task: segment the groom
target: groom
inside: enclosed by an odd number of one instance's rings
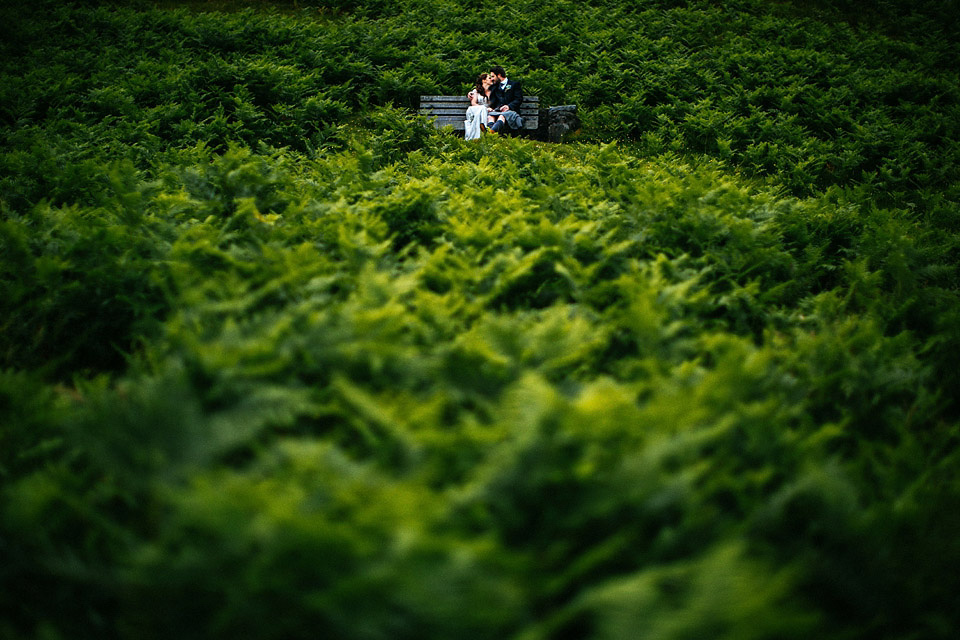
[[[520,82],[508,78],[502,66],[497,65],[490,68],[490,73],[496,78],[492,88],[489,108],[487,128],[497,133],[522,129],[523,121],[519,114],[519,108],[523,101],[523,95]]]

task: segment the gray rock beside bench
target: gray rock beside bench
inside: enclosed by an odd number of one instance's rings
[[[579,132],[581,128],[581,123],[579,118],[577,105],[564,105],[551,107],[547,111],[547,139],[552,142],[563,142]]]

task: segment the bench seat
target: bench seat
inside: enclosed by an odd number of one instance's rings
[[[434,124],[438,129],[450,124],[455,131],[463,131],[466,110],[471,105],[466,96],[444,96],[429,95],[420,97],[420,103],[419,114],[435,118]],[[539,96],[524,96],[524,100],[520,108],[519,112],[524,121],[523,130],[537,130],[539,126]]]

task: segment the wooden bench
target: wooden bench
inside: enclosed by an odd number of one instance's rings
[[[450,124],[455,131],[463,131],[466,110],[471,105],[466,96],[446,96],[429,95],[420,97],[419,114],[435,118],[434,124],[438,129]],[[539,97],[535,96],[525,96],[519,112],[524,121],[523,131],[535,131],[539,129],[540,110]]]

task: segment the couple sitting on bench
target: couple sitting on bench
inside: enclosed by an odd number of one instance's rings
[[[524,122],[518,111],[523,101],[523,96],[520,83],[507,77],[502,66],[492,66],[489,73],[483,73],[478,76],[474,88],[466,95],[472,105],[466,110],[465,129],[465,140],[479,139],[484,132],[504,133],[521,129]]]

